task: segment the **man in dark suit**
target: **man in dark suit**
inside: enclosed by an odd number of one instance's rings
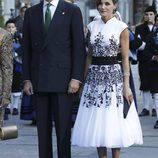
[[[73,95],[79,90],[80,83],[83,82],[84,56],[84,38],[82,17],[80,10],[76,5],[60,0],[44,0],[44,1],[28,9],[25,14],[23,33],[23,62],[24,92],[29,95],[34,94],[34,105],[36,106],[37,122],[39,146],[39,158],[53,158],[52,149],[52,113],[55,121],[55,126],[57,138],[58,158],[71,158],[70,145],[71,129],[72,99]]]
[[[158,82],[158,15],[156,15],[155,18],[155,25],[156,29],[146,37],[146,45],[144,51],[144,61],[145,59],[148,63],[149,61],[149,69],[148,67],[149,75],[149,81],[150,91],[152,95],[154,103],[155,103],[156,110],[157,114],[158,114],[158,85],[157,80]],[[154,126],[155,129],[158,129],[158,115],[157,116],[157,120]]]
[[[143,45],[139,48],[138,53],[138,59],[139,63],[138,68],[139,68],[140,84],[140,90],[142,91],[143,101],[143,109],[139,116],[146,116],[150,114],[149,112],[149,108],[150,100],[151,95],[149,89],[150,91],[149,80],[149,71],[148,73],[149,61],[148,63],[145,59],[144,61],[144,48],[146,44],[146,39],[147,35],[153,31],[154,29],[154,20],[156,12],[155,8],[154,8],[151,6],[150,6],[145,9],[145,17],[146,21],[144,23],[137,26],[135,31],[135,35],[142,39]],[[156,116],[156,112],[154,104],[153,103],[152,110],[152,116]]]

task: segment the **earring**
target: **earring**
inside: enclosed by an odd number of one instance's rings
[[[114,9],[113,12],[113,14],[115,14],[117,10],[118,9]]]

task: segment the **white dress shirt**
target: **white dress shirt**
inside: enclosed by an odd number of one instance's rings
[[[43,13],[44,23],[45,21],[45,13],[47,8],[47,4],[50,3],[51,4],[50,7],[51,14],[51,18],[53,18],[55,12],[58,4],[59,2],[59,0],[54,0],[50,2],[49,2],[45,0],[44,0],[43,7]]]

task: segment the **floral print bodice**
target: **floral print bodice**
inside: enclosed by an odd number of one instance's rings
[[[90,44],[92,48],[92,52],[93,56],[97,56],[95,57],[102,56],[104,57],[109,56],[117,56],[118,50],[119,52],[120,42],[120,35],[122,31],[126,28],[127,28],[127,25],[124,23],[118,20],[114,17],[113,17],[105,23],[102,19],[100,19],[96,21],[91,22],[88,26],[88,28],[90,32]]]
[[[91,65],[89,68],[86,79],[86,83],[84,89],[83,98],[84,96],[84,101],[83,105],[87,107],[91,107],[92,105],[98,107],[104,106],[107,107],[111,105],[112,97],[112,93],[116,93],[115,94],[117,101],[116,105],[119,106],[120,103],[123,103],[123,97],[122,93],[123,87],[123,80],[121,66],[118,64],[108,65],[104,64],[106,65]],[[126,24],[120,21],[119,21],[114,17],[105,23],[101,19],[96,21],[91,22],[88,26],[88,27],[90,34],[90,45],[92,49],[92,56],[97,57],[110,57],[117,56],[118,52],[119,52],[120,42],[120,37],[121,33],[127,26]]]

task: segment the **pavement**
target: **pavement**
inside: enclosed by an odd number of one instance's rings
[[[18,137],[19,138],[2,141],[0,141],[0,158],[38,158],[38,152],[37,135],[37,131],[35,126],[30,126],[31,121],[24,121],[19,119],[19,116],[15,116],[9,115],[9,120],[5,121],[5,125],[17,125],[19,133]],[[144,117],[140,117],[140,119],[142,127],[143,135],[143,139],[144,143],[140,146],[136,145],[126,148],[121,149],[121,158],[158,158],[158,129],[153,129],[153,126],[156,120],[156,117],[148,116]],[[97,152],[95,148],[82,148],[80,147],[72,146],[72,158],[97,158]],[[133,65],[132,68],[134,78],[137,97],[138,103],[138,111],[139,113],[142,109],[141,104],[142,106],[141,92],[138,90],[139,86],[139,80],[137,68],[137,65]],[[53,130],[53,152],[54,158],[58,158],[57,157],[56,138],[54,128]],[[108,149],[108,158],[111,158],[111,151],[112,150]]]

